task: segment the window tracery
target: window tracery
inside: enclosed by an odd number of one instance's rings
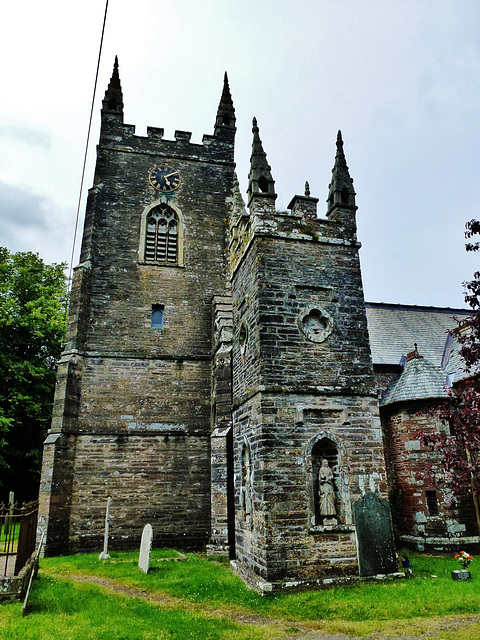
[[[146,222],[145,239],[144,258],[145,262],[150,262],[172,264],[177,264],[179,260],[179,220],[177,214],[172,208],[165,204],[161,204],[148,211]]]

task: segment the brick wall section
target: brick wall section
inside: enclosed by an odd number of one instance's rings
[[[473,506],[471,499],[464,499],[458,508],[450,509],[441,490],[433,484],[434,480],[425,473],[426,467],[431,466],[434,474],[439,471],[437,455],[428,448],[422,445],[419,438],[419,431],[434,431],[445,427],[425,413],[431,406],[422,402],[412,402],[383,408],[389,455],[395,489],[392,500],[395,506],[394,513],[401,540],[420,549],[427,548],[440,550],[457,549],[462,542],[471,543],[470,537],[478,535]],[[438,515],[430,515],[427,506],[426,491],[437,491]]]

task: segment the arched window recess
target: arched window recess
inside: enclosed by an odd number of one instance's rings
[[[178,208],[164,202],[158,201],[144,210],[141,222],[139,257],[140,263],[164,266],[183,266],[183,222],[181,214]]]

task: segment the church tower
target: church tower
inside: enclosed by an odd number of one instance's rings
[[[355,194],[345,159],[340,131],[329,193],[326,219],[317,217],[317,198],[311,197],[307,182],[304,195],[295,195],[286,211],[276,211],[274,182],[255,119],[248,191],[248,210],[237,201],[231,219],[229,252],[232,275],[233,335],[232,348],[233,374],[233,424],[235,491],[236,569],[249,584],[266,592],[289,580],[309,585],[332,576],[359,574],[353,509],[354,502],[370,489],[385,498],[386,486],[384,454],[367,327],[357,241]]]
[[[163,129],[148,127],[146,137],[135,136],[135,127],[124,123],[123,98],[117,59],[104,99],[101,114],[101,129],[93,187],[89,191],[80,260],[73,281],[67,341],[59,367],[53,422],[45,444],[40,500],[40,526],[47,528],[46,551],[51,553],[101,547],[106,500],[111,495],[111,546],[137,545],[144,524],[152,523],[157,546],[204,548],[210,535],[210,429],[212,297],[226,294],[227,272],[225,253],[225,199],[231,192],[234,169],[235,114],[226,74],[212,135],[204,135],[202,144],[191,144],[189,132],[175,131],[175,140],[165,140]]]
[[[110,496],[110,544],[113,549],[137,546],[145,523],[153,525],[154,544],[234,556],[234,567],[247,583],[262,591],[276,590],[289,581],[305,585],[359,573],[356,510],[364,493],[387,494],[382,435],[367,326],[356,233],[356,201],[339,131],[325,218],[317,216],[318,198],[312,197],[307,182],[304,195],[295,195],[286,211],[277,211],[275,183],[255,118],[246,205],[234,169],[235,112],[226,73],[213,130],[200,144],[192,144],[190,132],[176,131],[174,140],[165,140],[163,129],[148,127],[146,137],[135,135],[135,127],[124,123],[123,95],[117,58],[101,109],[101,127],[93,187],[89,190],[80,259],[73,279],[66,346],[59,365],[52,426],[45,443],[40,493],[39,527],[47,531],[46,554],[102,548],[106,502]]]

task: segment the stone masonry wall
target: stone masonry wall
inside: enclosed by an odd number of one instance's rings
[[[358,256],[348,244],[324,244],[320,242],[298,242],[279,239],[260,239],[258,248],[259,296],[260,348],[263,382],[266,387],[291,391],[326,391],[343,394],[356,393],[373,393],[373,376]],[[311,342],[300,329],[301,319],[312,307],[322,309],[332,320],[332,334],[323,342]]]
[[[209,538],[211,357],[212,353],[212,296],[226,293],[225,240],[225,201],[233,180],[233,137],[206,136],[202,145],[190,143],[190,133],[176,131],[175,140],[164,140],[161,129],[149,128],[146,137],[134,136],[134,128],[111,117],[104,117],[93,186],[89,195],[80,262],[75,272],[66,348],[60,365],[51,434],[79,434],[70,448],[57,447],[54,454],[45,454],[42,522],[48,526],[47,551],[51,540],[58,552],[61,539],[65,549],[80,549],[98,545],[103,526],[106,495],[112,494],[113,544],[129,546],[147,521],[152,523],[156,542],[197,548],[205,545]],[[142,231],[149,208],[165,202],[177,212],[182,241],[178,265],[147,264],[142,259]],[[174,167],[181,174],[181,186],[171,195],[156,191],[147,178],[150,168],[163,165]],[[152,305],[163,305],[164,328],[151,328]],[[56,472],[65,466],[63,459],[73,466],[70,476]]]
[[[232,378],[231,355],[232,329],[232,302],[229,296],[216,296],[213,301],[214,310],[212,326],[213,343],[212,362],[212,424],[211,447],[211,534],[210,543],[207,550],[209,554],[233,556],[234,548],[233,462],[232,429]]]
[[[374,491],[385,498],[387,493],[381,430],[379,420],[372,417],[376,407],[376,400],[371,398],[332,397],[327,401],[314,396],[274,395],[259,394],[236,412],[235,468],[236,498],[237,559],[252,572],[272,581],[284,578],[307,580],[357,572],[357,561],[353,515],[353,503],[368,490]],[[314,444],[326,436],[337,444],[339,452],[339,466],[336,487],[339,506],[338,525],[329,527],[317,525],[314,507],[315,476],[312,467],[311,451]],[[246,441],[250,449],[253,469],[252,480],[253,492],[252,518],[245,520],[240,489],[242,484],[241,451]]]
[[[73,475],[71,516],[69,536],[70,540],[69,551],[102,548],[106,498],[111,495],[109,540],[111,548],[138,547],[144,525],[150,522],[154,532],[154,545],[159,546],[179,546],[185,549],[202,548],[207,541],[210,529],[209,514],[209,436],[189,436],[179,428],[177,433],[167,432],[161,435],[84,435],[78,437]]]
[[[249,221],[252,238],[243,244],[243,254],[236,259],[232,282],[234,319],[233,361],[234,373],[234,403],[236,538],[237,561],[242,568],[265,580],[313,580],[324,577],[358,572],[355,532],[352,513],[353,503],[369,489],[386,498],[387,488],[382,437],[365,314],[357,242],[337,223],[262,212],[263,218]],[[325,443],[336,451],[334,474],[337,503],[337,517],[327,520],[319,519],[316,478],[318,461],[313,459],[316,443]]]

